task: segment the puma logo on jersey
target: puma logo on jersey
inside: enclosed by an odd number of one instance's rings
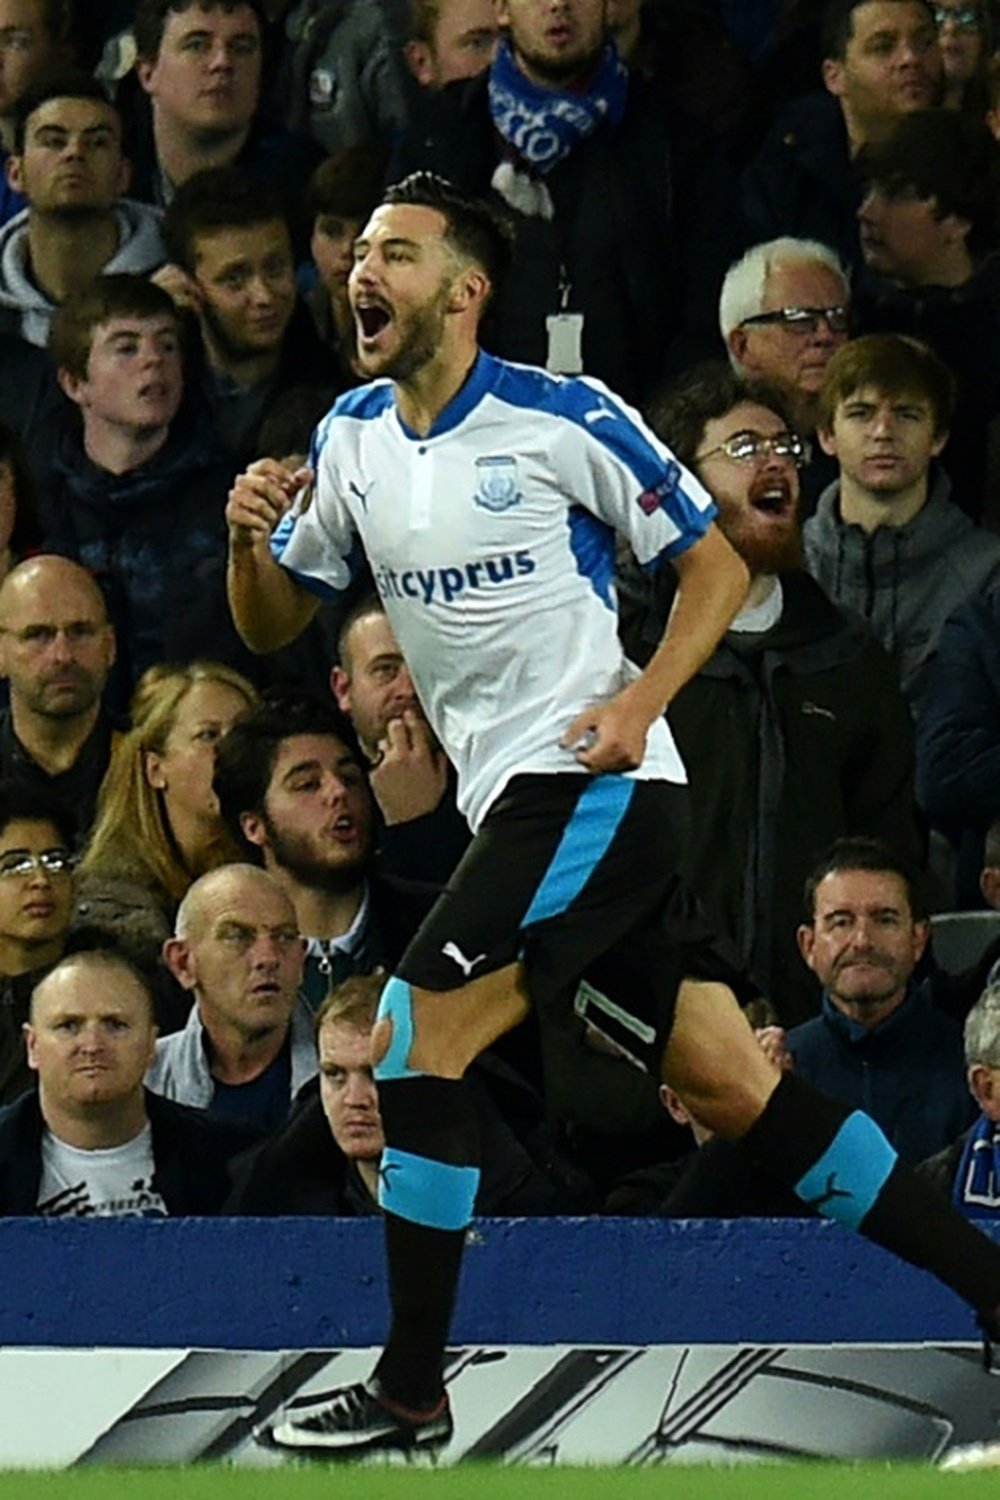
[[[586,425],[591,426],[603,419],[615,420],[615,413],[603,407],[589,411],[583,415]]]
[[[359,501],[363,510],[367,515],[367,505],[368,497],[374,486],[374,482],[369,482],[363,490],[355,481],[351,480],[347,483],[350,491]]]
[[[470,978],[474,967],[486,959],[487,954],[483,953],[469,960],[454,942],[448,941],[441,949],[442,955],[453,960],[462,971],[466,979]]]

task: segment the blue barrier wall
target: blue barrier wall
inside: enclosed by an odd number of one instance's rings
[[[833,1224],[814,1221],[587,1220],[478,1220],[471,1232],[454,1332],[455,1343],[666,1343],[967,1341],[976,1336],[972,1316],[960,1301],[931,1278]],[[234,1220],[0,1221],[0,1344],[13,1346],[287,1349],[365,1346],[381,1342],[387,1320],[381,1230],[378,1220]]]

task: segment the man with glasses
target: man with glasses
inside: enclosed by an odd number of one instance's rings
[[[103,595],[88,571],[68,558],[42,554],[20,563],[0,585],[0,675],[9,682],[9,707],[0,714],[0,773],[28,793],[57,801],[74,811],[77,838],[82,838],[93,819],[97,793],[111,754],[113,725],[102,707],[102,695],[115,655],[115,638],[107,617]]]
[[[913,732],[892,667],[866,627],[836,606],[804,570],[799,512],[799,472],[809,448],[793,429],[775,392],[743,382],[720,364],[667,391],[651,410],[652,427],[701,481],[718,503],[720,528],[751,571],[751,590],[711,659],[675,698],[668,717],[690,775],[693,837],[689,842],[688,878],[740,948],[741,958],[788,1025],[817,1013],[819,990],[799,958],[795,938],[803,882],[820,848],[846,833],[878,833],[919,861],[923,852],[913,796]],[[660,580],[645,632],[650,641],[660,635],[671,601]],[[644,660],[650,645],[633,648]]]
[[[36,983],[62,955],[72,910],[72,820],[61,804],[4,780],[0,785],[0,1105],[9,1104],[28,1088],[34,1080],[27,1066],[22,1029],[28,1015],[30,995]]]
[[[976,0],[939,0],[932,8],[939,35],[945,81],[944,106],[950,109],[976,108],[982,101],[976,97],[977,87],[981,87],[986,64],[991,52],[990,24],[985,5]]]
[[[752,246],[727,272],[719,299],[719,324],[733,368],[740,377],[766,381],[780,392],[797,432],[810,439],[814,433],[818,395],[831,357],[847,339],[850,293],[848,275],[835,251],[818,242],[787,237]],[[810,511],[820,490],[835,477],[818,445],[814,445],[812,457],[802,474],[804,507]]]

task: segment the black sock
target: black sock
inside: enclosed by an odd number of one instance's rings
[[[478,1160],[478,1128],[465,1082],[419,1077],[378,1082],[379,1102],[387,1144],[382,1163],[382,1187],[392,1320],[389,1337],[375,1372],[387,1395],[404,1405],[421,1410],[435,1406],[443,1390],[443,1356],[450,1326]]]
[[[837,1219],[915,1265],[929,1270],[981,1313],[994,1314],[1000,1305],[1000,1247],[976,1228],[916,1173],[899,1163],[880,1129],[869,1117],[834,1100],[786,1072],[761,1115],[740,1143],[758,1168],[777,1178],[824,1216]]]

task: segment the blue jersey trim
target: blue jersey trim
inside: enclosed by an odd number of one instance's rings
[[[594,777],[579,798],[552,860],[539,885],[521,925],[525,928],[558,915],[567,910],[580,893],[610,845],[633,796],[636,783],[621,776],[606,774]]]
[[[314,431],[310,447],[310,465],[315,473],[333,423],[339,416],[365,421],[376,419],[394,404],[394,393],[391,380],[379,380],[348,391],[339,396],[331,409],[321,420]]]
[[[301,572],[282,561],[294,531],[297,518],[287,514],[278,524],[270,538],[270,550],[275,561],[298,583],[310,593],[327,602],[337,600],[357,575],[359,562],[364,558],[359,539],[355,537],[349,555],[343,560],[349,577],[342,590],[309,574]]]
[[[794,1191],[801,1200],[822,1214],[856,1230],[874,1205],[897,1160],[897,1154],[873,1120],[861,1111],[854,1111],[845,1120],[825,1152],[795,1185]]]
[[[570,551],[576,562],[578,572],[587,579],[597,596],[608,609],[615,610],[616,606],[613,586],[615,571],[615,538],[612,529],[582,506],[574,505],[567,509]]]
[[[440,437],[456,428],[469,414],[489,391],[494,383],[494,370],[499,362],[480,350],[467,377],[460,389],[439,414],[427,434],[417,434],[406,424],[397,410],[397,415],[401,429],[409,440],[423,442]]]
[[[466,1227],[471,1219],[480,1176],[479,1169],[471,1166],[456,1166],[402,1150],[388,1145],[383,1151],[379,1171],[379,1203],[384,1210],[411,1222],[442,1230],[460,1230]]]

